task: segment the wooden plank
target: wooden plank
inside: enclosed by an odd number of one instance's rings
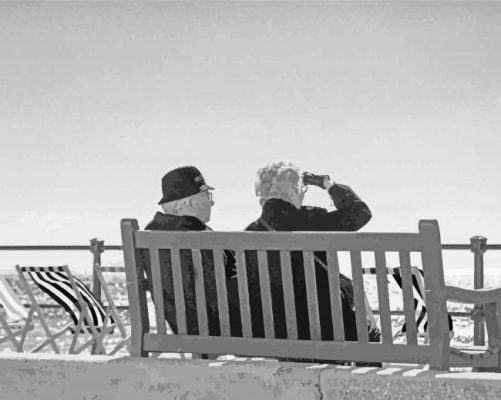
[[[136,247],[141,248],[176,248],[205,249],[209,248],[243,250],[249,249],[270,250],[327,251],[331,250],[342,251],[374,251],[378,250],[395,251],[420,251],[422,247],[419,234],[413,233],[347,233],[331,232],[323,233],[303,232],[299,234],[295,232],[218,232],[210,231],[204,232],[142,231],[136,233]]]
[[[161,284],[160,264],[159,259],[159,249],[150,249],[150,260],[151,264],[153,296],[153,301],[155,306],[156,324],[158,333],[166,333],[165,318],[164,306],[163,291]]]
[[[304,263],[305,279],[306,288],[307,294],[308,310],[310,333],[311,340],[321,340],[321,331],[319,313],[315,270],[314,257],[313,252],[303,252]]]
[[[126,274],[126,284],[129,302],[129,311],[131,326],[131,337],[130,354],[134,357],[144,357],[148,355],[144,350],[143,335],[149,331],[149,326],[146,296],[142,283],[144,274],[141,268],[137,268],[136,257],[135,234],[139,228],[137,220],[129,219],[121,219],[121,232],[123,247],[123,251]]]
[[[413,287],[412,280],[412,273],[410,263],[410,253],[402,251],[399,254],[400,267],[402,280],[402,285],[403,307],[405,318],[407,344],[417,344],[417,336],[416,317],[414,305]]]
[[[385,253],[381,251],[377,251],[375,254],[376,276],[377,282],[378,299],[380,315],[380,322],[382,337],[382,343],[389,344],[393,343],[393,339],[391,318],[388,285],[388,278],[386,266],[386,260]]]
[[[221,332],[221,336],[230,336],[231,334],[229,318],[228,301],[226,283],[225,262],[224,264],[223,250],[213,249],[214,265],[216,280],[217,296],[219,316]]]
[[[474,364],[476,368],[486,368],[499,367],[499,363],[500,357],[498,348],[494,352],[494,353],[489,356],[473,361],[468,357],[461,356],[469,353],[466,351],[458,351],[458,349],[451,349],[451,353],[449,355],[449,367],[470,367]]]
[[[343,342],[345,339],[344,322],[343,318],[341,294],[340,288],[339,265],[337,253],[331,251],[327,253],[328,278],[329,282],[330,300],[334,335],[334,341],[339,342]]]
[[[484,305],[484,309],[486,325],[488,337],[488,343],[490,348],[500,348],[501,344],[501,315],[498,315],[500,311],[501,302],[492,302]]]
[[[426,291],[426,300],[428,323],[428,330],[431,350],[430,369],[444,370],[448,368],[450,352],[448,318],[446,302],[446,296],[439,228],[436,220],[421,220],[419,223],[419,229],[423,244],[422,259],[424,276]]]
[[[121,272],[125,273],[125,267],[116,267],[121,269],[120,270],[108,269],[113,267],[104,267],[96,264],[94,270],[99,283],[102,290],[105,294],[106,299],[108,303],[107,307],[111,310],[111,314],[119,328],[122,337],[127,337],[127,330],[125,326],[124,322],[120,315],[116,306],[114,303],[113,298],[110,291],[102,272],[108,272],[110,273]]]
[[[285,251],[280,251],[281,271],[284,294],[284,300],[287,329],[287,335],[288,339],[297,339],[298,335],[296,315],[295,302],[293,284],[293,278],[290,253]]]
[[[447,300],[456,301],[466,303],[474,303],[483,304],[491,302],[495,302],[501,298],[501,288],[466,289],[458,287],[450,286],[446,286],[446,296]]]
[[[262,302],[263,315],[265,334],[265,338],[274,338],[274,324],[272,303],[271,296],[270,276],[269,275],[267,253],[264,251],[257,251],[258,260],[260,285]]]
[[[145,347],[148,351],[185,352],[203,353],[210,349],[213,354],[244,354],[248,356],[289,357],[325,360],[326,359],[377,362],[426,363],[430,356],[430,350],[428,346],[414,345],[391,345],[376,343],[339,342],[325,341],[269,339],[245,338],[231,337],[227,338],[214,336],[204,337],[189,335],[165,335],[147,334],[145,338]]]
[[[252,337],[252,329],[250,309],[248,286],[247,272],[244,252],[241,250],[237,250],[236,253],[238,285],[240,306],[241,319],[242,325],[242,332],[243,336],[248,338]]]
[[[365,303],[365,297],[362,266],[361,257],[361,251],[350,251],[354,295],[354,299],[356,315],[356,321],[358,342],[367,343],[368,341],[368,324]]]
[[[197,309],[197,313],[199,330],[199,334],[205,336],[209,334],[208,326],[208,322],[206,300],[204,283],[203,276],[203,268],[201,254],[200,250],[193,250],[192,253],[194,271],[195,285],[195,292]]]
[[[183,282],[182,276],[181,265],[179,250],[175,249],[171,249],[171,259],[174,294],[177,326],[178,330],[178,334],[186,334],[187,332],[186,313]]]

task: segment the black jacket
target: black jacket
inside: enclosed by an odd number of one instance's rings
[[[328,190],[337,210],[329,212],[325,209],[318,207],[302,207],[298,209],[290,203],[280,199],[270,199],[263,205],[261,217],[246,227],[246,231],[266,231],[270,229],[280,231],[356,231],[365,225],[371,218],[371,213],[368,207],[349,187],[335,184]],[[303,259],[301,252],[293,251],[291,255],[298,335],[299,339],[310,339],[308,311]],[[277,338],[287,338],[279,252],[269,251],[268,257],[275,332]],[[262,337],[264,332],[257,258],[255,252],[247,252],[249,291],[251,299],[251,314],[253,325],[253,336]],[[322,340],[333,340],[333,331],[327,271],[319,263],[315,263],[317,291]],[[340,273],[342,296],[342,301],[346,340],[357,340],[356,323],[353,307],[353,286],[350,279]],[[371,342],[379,340],[379,332],[373,331],[369,334]],[[316,256],[325,263],[326,257],[325,252],[315,252]]]
[[[263,231],[268,230],[260,220],[262,219],[275,230],[282,231],[356,231],[366,225],[372,216],[368,207],[348,186],[336,184],[330,187],[328,192],[334,203],[336,210],[329,212],[325,208],[304,206],[298,209],[290,203],[280,199],[271,199],[266,202],[262,209],[262,214],[259,219],[247,226],[246,230],[253,231]]]
[[[192,255],[190,250],[181,250],[180,255],[186,312],[187,334],[199,334],[195,289],[195,281]],[[204,286],[205,291],[208,322],[210,335],[220,336],[219,316],[213,257],[211,250],[201,250]],[[146,225],[145,230],[164,231],[198,231],[211,230],[208,226],[195,217],[191,216],[178,216],[157,212],[152,220]],[[159,254],[162,283],[164,288],[164,300],[165,316],[174,333],[178,333],[176,315],[172,274],[172,267],[168,250],[160,250]],[[239,312],[230,306],[236,302],[229,300],[237,295],[237,280],[232,278],[235,272],[235,258],[232,251],[225,250],[224,254],[228,300],[230,307],[230,325],[232,325],[232,333],[237,336],[241,336],[241,324],[239,320]],[[151,283],[151,271],[147,268],[147,278]],[[149,257],[149,253],[143,252],[143,257]],[[151,285],[147,283],[147,289],[151,291]],[[149,258],[144,264],[150,265]]]

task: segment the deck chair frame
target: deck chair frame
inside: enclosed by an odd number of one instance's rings
[[[94,353],[101,354],[105,352],[103,344],[103,339],[105,334],[113,330],[113,325],[108,326],[108,322],[113,321],[109,312],[102,312],[104,315],[102,324],[97,327],[94,323],[90,323],[93,319],[88,303],[82,298],[82,291],[86,291],[85,296],[97,304],[99,304],[90,291],[84,289],[86,286],[75,278],[67,265],[57,266],[44,266],[40,267],[16,265],[16,269],[19,275],[21,283],[29,297],[32,307],[32,312],[29,317],[29,321],[31,322],[35,314],[38,318],[47,337],[44,341],[31,350],[31,352],[38,352],[50,344],[58,355],[61,351],[56,340],[67,331],[70,331],[73,335],[69,350],[69,354],[76,354],[80,353],[88,347],[95,343]],[[32,282],[59,303],[63,302],[70,308],[65,310],[70,316],[72,321],[56,332],[51,331],[42,311],[28,282],[27,275],[29,275]],[[60,277],[66,278],[70,286],[65,282],[66,290],[71,289],[70,292],[76,300],[76,302],[67,297],[63,298],[59,297],[54,293],[57,289],[50,284],[46,282],[47,287],[45,287],[31,274],[45,274],[49,277],[48,273],[61,273]],[[77,347],[78,338],[81,334],[90,334],[92,337]],[[75,310],[70,311],[72,302],[77,309],[79,316]],[[96,310],[101,314],[100,310]],[[56,300],[57,297],[60,301]]]
[[[122,318],[115,304],[106,280],[103,275],[103,273],[122,273],[125,280],[125,267],[121,266],[104,266],[97,263],[94,266],[94,270],[100,284],[100,287],[104,293],[107,303],[106,308],[106,312],[110,314],[111,317],[115,319],[117,325],[122,338],[108,354],[112,355],[118,352],[122,348],[126,346],[130,349],[130,335],[128,333]]]
[[[0,337],[0,344],[9,341],[13,344],[17,352],[22,352],[27,332],[33,329],[33,324],[27,323],[30,311],[24,307],[19,296],[15,292],[5,277],[0,275],[0,303],[7,315],[7,319],[0,313],[0,324],[5,333],[5,336]],[[17,337],[21,336],[19,340]]]

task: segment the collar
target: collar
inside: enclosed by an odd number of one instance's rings
[[[154,217],[153,221],[151,221],[145,229],[160,230],[181,230],[179,231],[188,230],[198,231],[211,230],[208,226],[197,218],[192,216],[179,216],[170,214],[166,214],[159,212],[157,212]]]

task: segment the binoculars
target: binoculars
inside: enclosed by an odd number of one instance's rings
[[[325,179],[329,180],[330,182],[330,178],[329,175],[317,175],[312,173],[306,172],[305,171],[302,175],[302,179],[303,185],[312,185],[317,186],[321,188],[324,188],[324,183]]]

